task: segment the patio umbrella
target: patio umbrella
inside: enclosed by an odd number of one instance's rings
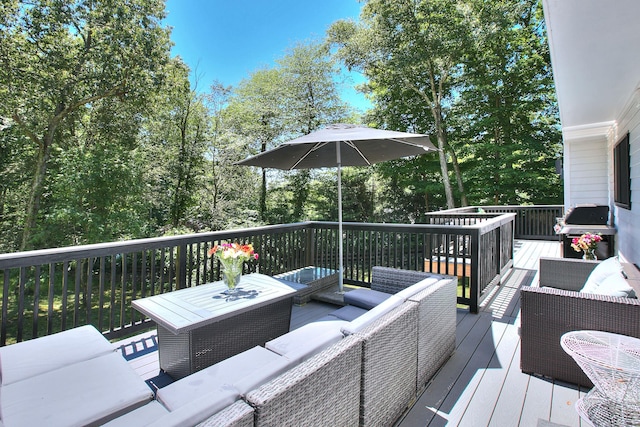
[[[365,166],[394,159],[422,154],[430,150],[437,150],[429,140],[428,135],[382,130],[361,126],[342,124],[335,124],[284,143],[273,149],[244,160],[236,164],[286,170],[337,167],[339,258],[339,291],[343,292],[343,257],[341,166]]]

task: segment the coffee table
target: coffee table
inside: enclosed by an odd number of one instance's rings
[[[561,346],[578,364],[595,386],[586,396],[576,402],[576,409],[582,418],[596,426],[617,426],[640,425],[640,339],[612,333],[599,331],[575,331],[564,334],[561,338]]]
[[[290,325],[292,301],[295,290],[271,277],[257,273],[243,276],[235,294],[231,296],[226,295],[227,288],[221,281],[175,291],[132,301],[134,308],[157,323],[160,368],[176,380],[212,365],[222,360],[287,333]]]
[[[291,286],[297,288],[297,293],[293,300],[295,304],[300,305],[308,303],[311,299],[312,295],[338,285],[338,271],[336,270],[322,267],[308,266],[297,270],[289,271],[275,276],[273,276],[286,284],[291,282]]]

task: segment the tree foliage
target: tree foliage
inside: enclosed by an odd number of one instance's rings
[[[524,0],[519,2],[505,1],[486,2],[478,1],[472,3],[476,20],[474,24],[474,43],[459,82],[460,94],[452,112],[451,135],[453,142],[465,156],[465,176],[470,185],[470,198],[477,204],[504,204],[557,203],[562,196],[560,178],[555,172],[555,162],[559,156],[561,148],[554,89],[548,47],[544,34],[544,23],[540,6],[536,0]]]
[[[560,154],[560,134],[541,7],[535,0],[485,2],[481,0],[367,0],[363,9],[361,22],[339,21],[329,29],[329,38],[337,48],[336,54],[346,66],[361,70],[369,79],[366,88],[376,107],[369,115],[370,122],[396,129],[407,129],[430,134],[439,149],[440,176],[435,175],[429,158],[398,161],[378,167],[389,186],[401,185],[389,194],[405,210],[407,220],[418,218],[426,211],[461,204],[557,203],[561,200],[559,179],[554,170],[554,163]]]
[[[0,115],[21,133],[23,142],[33,144],[36,157],[31,169],[31,183],[25,208],[21,247],[26,249],[31,245],[48,176],[49,165],[60,149],[64,150],[80,119],[104,99],[115,98],[125,102],[140,102],[155,83],[157,72],[168,55],[169,42],[168,31],[159,24],[164,15],[164,3],[160,0],[122,1],[113,2],[71,0],[61,1],[34,0],[27,2],[13,2],[5,6],[14,18],[3,18],[3,47],[0,51],[0,77],[6,97]]]
[[[336,173],[334,169],[285,172],[236,166],[236,162],[328,124],[365,121],[370,126],[429,134],[441,152],[343,171],[343,212],[345,221],[420,222],[428,211],[464,204],[560,203],[561,185],[553,167],[560,154],[560,136],[542,10],[537,0],[365,0],[359,22],[339,21],[330,27],[326,41],[297,42],[271,67],[256,70],[233,88],[217,82],[208,88],[199,87],[197,75],[179,57],[170,58],[170,30],[161,24],[165,13],[163,0],[7,0],[0,2],[0,198],[0,252],[190,232],[312,220],[337,220]],[[368,79],[363,88],[375,107],[362,119],[340,98],[339,65],[362,72]]]

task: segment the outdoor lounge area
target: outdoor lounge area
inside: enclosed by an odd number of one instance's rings
[[[563,244],[557,237],[540,235],[536,241],[517,237],[534,229],[514,214],[453,212],[435,215],[431,225],[393,226],[387,237],[368,224],[384,245],[372,245],[370,259],[389,260],[398,250],[391,242],[403,243],[405,262],[424,259],[408,269],[374,266],[360,289],[352,266],[345,270],[347,294],[326,299],[327,283],[335,283],[335,270],[291,269],[296,273],[257,274],[248,272],[238,301],[254,302],[259,310],[269,309],[272,300],[279,308],[275,311],[257,311],[257,319],[244,307],[236,325],[230,314],[224,314],[225,322],[200,334],[180,318],[194,317],[195,323],[205,325],[210,317],[204,310],[222,303],[216,295],[222,282],[186,287],[168,287],[172,277],[158,272],[156,253],[178,253],[168,261],[176,280],[211,282],[212,263],[198,264],[199,256],[208,246],[197,242],[228,238],[227,234],[180,237],[185,245],[166,239],[64,249],[64,256],[75,257],[102,252],[97,287],[118,296],[119,270],[107,251],[134,251],[132,266],[122,270],[122,277],[131,277],[135,299],[115,303],[131,305],[120,314],[135,315],[124,331],[113,325],[101,335],[94,327],[68,327],[61,335],[71,337],[72,345],[60,345],[55,334],[0,348],[2,365],[2,420],[5,426],[22,425],[20,413],[43,417],[52,425],[99,425],[110,420],[110,425],[328,425],[420,425],[583,426],[575,406],[593,388],[580,369],[560,346],[560,335],[575,329],[595,329],[640,337],[640,300],[599,295],[588,297],[577,293],[597,262],[562,258]],[[321,265],[331,258],[333,247],[323,248],[329,229],[301,228],[303,237],[315,236],[311,259],[300,257],[297,263]],[[502,253],[507,256],[494,258],[458,251],[456,244],[465,245],[480,228],[501,243],[481,238],[484,254]],[[184,311],[180,317],[154,316],[161,328],[149,320],[151,301],[167,301],[165,312],[175,305]],[[244,231],[262,242],[291,243],[309,248],[305,240],[273,238],[273,228]],[[85,393],[58,394],[50,384],[61,382],[60,375]],[[448,245],[450,262],[430,264],[419,248],[441,254]],[[100,323],[118,313],[108,298],[94,313]],[[532,207],[539,213],[522,218],[556,218],[557,207]],[[28,262],[60,262],[58,252],[44,251]],[[55,411],[60,399],[82,406],[82,411]],[[476,215],[477,225],[438,225],[457,216],[467,222]],[[24,370],[37,354],[47,352],[49,362]],[[461,253],[471,263],[470,276],[455,265]],[[38,413],[29,410],[34,399],[53,399],[53,404],[41,405]],[[638,292],[638,270],[631,265],[629,281]],[[219,344],[228,340],[241,343],[230,351]],[[366,236],[357,224],[348,224],[358,238]],[[317,275],[332,279],[316,289]],[[82,314],[81,306],[67,308],[68,313]],[[29,333],[28,328],[17,329],[18,338]],[[192,315],[185,312],[186,304],[194,306]],[[76,272],[76,291],[83,287]],[[139,286],[143,274],[150,286]],[[5,262],[20,263],[7,254]],[[165,338],[183,330],[188,334]],[[561,374],[554,369],[562,359]],[[94,396],[89,405],[82,396]],[[477,311],[464,304],[477,303]],[[255,321],[259,328],[246,327]]]
[[[594,295],[580,298],[612,307],[620,305],[631,321],[617,320],[614,314],[592,318],[581,310],[555,310],[558,318],[575,314],[586,323],[578,324],[574,320],[528,319],[527,333],[521,329],[525,316],[538,316],[528,294],[558,294],[558,301],[578,300],[563,290],[549,291],[538,286],[564,284],[572,274],[582,282],[596,263],[560,258],[561,245],[558,241],[515,240],[513,265],[484,299],[477,314],[455,306],[455,277],[374,266],[371,289],[348,290],[341,306],[315,300],[292,306],[289,333],[177,380],[160,369],[159,338],[156,329],[109,344],[92,326],[74,328],[57,335],[66,337],[61,341],[54,335],[2,348],[2,420],[5,425],[28,425],[31,415],[52,425],[200,425],[372,425],[412,427],[429,425],[576,426],[587,425],[575,408],[593,387],[567,355],[561,360],[560,333],[553,325],[576,324],[576,328],[614,331],[609,321],[627,328],[615,332],[640,337],[637,327],[640,303],[637,299]],[[73,403],[74,411],[56,411],[51,395]],[[62,379],[75,386],[60,394],[54,386]],[[35,412],[29,409],[34,398],[48,403]],[[638,287],[638,272],[632,269],[628,281]],[[537,344],[538,336],[554,337],[546,344]],[[46,363],[35,363],[40,353],[47,353]],[[567,263],[575,265],[574,271],[558,271]],[[565,378],[562,369],[575,373]],[[556,359],[563,367],[556,373]],[[532,369],[538,357],[544,358]]]
[[[452,425],[539,426],[545,425],[575,426],[588,425],[578,417],[574,404],[592,388],[536,375],[523,373],[521,369],[520,312],[520,288],[538,287],[540,274],[539,267],[540,258],[560,259],[561,245],[556,241],[516,241],[513,268],[505,277],[502,283],[482,305],[479,314],[474,314],[464,309],[457,309],[455,350],[410,404],[404,407],[397,419],[379,423],[372,419],[364,425],[395,425],[405,427]],[[157,338],[153,331],[115,344],[139,375],[145,380],[158,381]],[[336,310],[336,306],[322,302],[312,301],[305,305],[293,307],[291,329],[303,329],[317,320]],[[338,388],[327,387],[326,395],[332,395]],[[388,388],[380,384],[383,391]]]
[[[76,92],[90,96],[75,104],[90,114],[67,108],[44,91],[20,80],[23,48],[30,27],[17,27],[6,55],[9,109],[20,109],[24,100],[35,108],[0,118],[11,174],[0,209],[8,243],[0,258],[0,427],[29,426],[378,426],[387,427],[460,426],[530,427],[640,426],[640,110],[640,56],[628,47],[637,45],[639,1],[544,0],[525,4],[535,14],[519,16],[528,24],[503,27],[508,32],[529,26],[542,45],[511,57],[541,58],[545,109],[526,114],[527,94],[508,103],[480,102],[505,115],[504,125],[535,124],[529,132],[490,132],[472,122],[484,116],[450,104],[467,118],[446,124],[469,123],[447,143],[437,134],[443,182],[450,191],[447,175],[458,175],[459,190],[441,200],[430,194],[414,207],[389,200],[376,206],[396,205],[394,215],[342,221],[342,165],[365,166],[342,157],[342,144],[355,149],[373,128],[360,128],[358,137],[348,136],[356,126],[326,123],[319,132],[332,128],[330,145],[326,135],[292,165],[276,148],[246,159],[248,165],[270,168],[337,167],[337,222],[329,213],[265,216],[291,193],[304,203],[301,191],[272,192],[280,202],[261,203],[252,174],[212,183],[226,192],[211,194],[209,185],[194,185],[193,206],[169,210],[171,181],[161,172],[183,156],[158,157],[155,147],[169,154],[158,118],[172,109],[168,101],[138,123],[151,125],[152,134],[124,127],[126,115],[109,127],[84,130],[110,116],[110,98],[92,98],[93,83]],[[88,199],[71,212],[65,209],[84,194],[84,183],[92,196],[108,192],[115,199],[142,201],[139,217],[115,219],[97,216],[108,200]],[[84,170],[109,170],[109,161],[127,157],[126,169],[95,184],[68,166],[77,164],[76,146],[105,157],[81,156]],[[456,45],[474,47],[469,64],[457,65],[452,94],[485,81],[465,80],[466,75],[484,77],[475,42]],[[10,9],[24,17],[5,22],[7,28],[48,14],[24,2],[11,2]],[[44,104],[61,110],[44,134],[26,116],[43,117]],[[388,91],[374,78],[373,95],[403,95],[413,111],[427,111],[402,90]],[[491,89],[519,89],[519,82],[499,79],[475,99],[492,99]],[[449,152],[460,140],[462,169],[447,171]],[[420,72],[396,70],[383,80],[411,83]],[[220,153],[213,151],[211,174],[190,169],[204,180],[226,174],[215,162]],[[48,74],[85,81],[68,70],[100,69],[78,65]],[[236,154],[236,137],[221,129],[218,140]],[[27,193],[32,154],[44,163],[34,171],[31,192]],[[414,134],[423,141],[412,156],[434,147],[425,134]],[[401,106],[383,97],[386,114],[402,113]],[[235,199],[230,194],[250,195],[227,209],[216,201]],[[241,248],[242,254],[226,260],[220,247]],[[70,19],[69,41],[84,33]],[[307,156],[327,149],[331,162]],[[392,159],[386,156],[363,158],[368,165]],[[142,147],[155,148],[141,157],[127,154]],[[397,50],[414,58],[411,42]],[[540,145],[535,150],[519,149],[521,141]],[[413,33],[400,22],[388,30]],[[366,5],[393,11],[384,1]],[[465,195],[462,178],[476,186]],[[119,99],[138,108],[132,94]],[[484,38],[491,39],[492,31],[470,32]],[[390,126],[397,120],[380,117],[380,124]],[[414,130],[431,129],[430,118]],[[104,139],[118,151],[105,150],[100,141]],[[484,12],[488,3],[468,4]],[[484,156],[486,145],[499,161]],[[511,161],[506,150],[525,157]],[[372,194],[383,188],[372,180]],[[216,217],[228,211],[233,221]],[[267,190],[267,173],[263,173],[262,189]],[[393,64],[408,64],[391,55]],[[312,132],[295,140],[318,137]],[[385,143],[397,137],[376,137]]]

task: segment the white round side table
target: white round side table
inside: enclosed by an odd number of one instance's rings
[[[578,364],[595,386],[585,397],[576,402],[576,409],[582,418],[597,426],[640,426],[640,339],[617,334],[599,331],[575,331],[564,334],[561,338],[561,346]]]

